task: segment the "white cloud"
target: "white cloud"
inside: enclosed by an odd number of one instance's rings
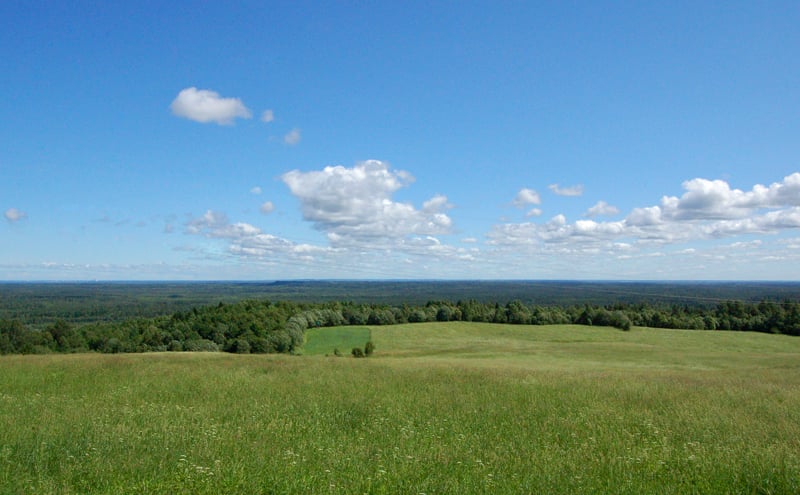
[[[186,233],[201,236],[212,239],[221,239],[229,242],[228,251],[236,255],[259,256],[265,256],[269,255],[284,256],[293,254],[299,246],[288,240],[262,232],[259,228],[247,223],[241,222],[231,223],[225,213],[208,210],[203,216],[189,221],[186,226]]]
[[[373,276],[381,274],[387,277],[396,276],[410,269],[412,275],[418,275],[421,264],[437,260],[453,262],[436,265],[439,274],[457,274],[456,264],[474,262],[478,248],[464,248],[447,245],[432,235],[410,233],[400,237],[372,237],[366,242],[354,244],[354,238],[348,231],[341,235],[331,230],[328,235],[330,247],[307,244],[299,244],[264,232],[251,224],[230,222],[225,214],[208,210],[203,216],[190,220],[186,225],[186,233],[225,242],[227,247],[224,253],[201,250],[210,259],[227,260],[237,260],[272,270],[285,270],[287,266],[313,276],[352,277],[356,274]],[[397,272],[399,266],[407,267]]]
[[[774,260],[796,260],[800,267],[800,240],[790,238],[791,232],[800,232],[800,207],[794,194],[796,174],[768,187],[754,186],[750,192],[737,192],[724,184],[697,178],[683,183],[684,195],[631,209],[621,220],[610,221],[587,217],[620,212],[601,200],[576,221],[559,214],[544,220],[531,219],[520,223],[508,222],[492,226],[482,243],[468,233],[453,246],[443,236],[454,232],[446,195],[436,195],[418,205],[394,199],[398,192],[414,183],[413,176],[372,159],[350,167],[334,166],[307,172],[293,170],[280,177],[300,203],[302,218],[323,235],[328,242],[301,244],[264,232],[252,224],[231,221],[222,213],[210,211],[186,224],[186,232],[226,244],[223,252],[199,250],[209,257],[260,267],[314,277],[395,277],[399,276],[462,277],[467,273],[482,277],[689,278],[729,278],[760,273],[766,278],[792,277],[799,272],[780,268]],[[519,191],[513,204],[541,213],[536,206],[539,196],[530,188]],[[735,216],[717,218],[720,203],[740,209]],[[265,215],[275,207],[266,201],[261,208]],[[760,235],[784,233],[772,241]]]
[[[256,186],[250,189],[250,193],[255,195],[259,195],[262,193],[262,189],[260,186]]]
[[[8,222],[13,223],[26,218],[28,214],[18,209],[13,207],[8,209],[4,212],[4,216]]]
[[[226,263],[242,263],[274,273],[292,270],[295,277],[305,274],[310,277],[396,276],[419,276],[419,269],[431,276],[454,277],[464,273],[463,268],[479,261],[481,249],[474,247],[448,245],[437,236],[452,232],[452,221],[445,212],[452,207],[444,195],[433,196],[418,208],[409,203],[394,201],[393,194],[414,182],[414,178],[406,172],[391,169],[387,163],[369,159],[352,167],[335,166],[309,172],[292,171],[281,176],[293,195],[299,199],[304,220],[312,222],[312,227],[325,235],[327,245],[300,244],[267,233],[252,224],[231,221],[224,213],[211,210],[185,223],[185,234],[200,236],[215,242],[224,242],[226,248],[223,252],[202,248],[196,253]],[[264,214],[274,209],[270,201],[262,205]]]
[[[763,241],[759,239],[751,241],[743,241],[735,242],[731,243],[728,247],[735,249],[746,249],[757,248],[762,247]]]
[[[790,229],[796,229],[800,228],[800,207],[795,207],[787,209],[771,211],[761,215],[757,215],[747,218],[728,220],[723,220],[707,224],[702,227],[702,231],[710,237],[727,237],[748,234],[764,234],[775,233],[781,230]]]
[[[262,113],[260,121],[267,123],[274,121],[274,115],[273,110],[267,109]]]
[[[517,194],[512,202],[512,204],[518,208],[524,208],[529,205],[537,205],[541,204],[541,199],[539,193],[534,190],[527,188],[522,188]]]
[[[273,203],[270,201],[266,201],[260,206],[259,211],[263,214],[268,214],[273,212],[275,208]]]
[[[625,227],[624,222],[596,222],[592,220],[579,220],[573,223],[569,223],[564,215],[555,216],[545,223],[539,224],[530,222],[515,224],[511,223],[495,226],[487,235],[490,244],[507,246],[517,244],[531,245],[542,243],[552,244],[557,243],[582,242],[597,240],[610,240],[621,236],[624,232]]]
[[[187,233],[192,234],[196,234],[211,238],[236,239],[253,236],[261,233],[258,228],[244,222],[230,223],[227,217],[224,213],[208,210],[202,217],[191,220],[187,223]]]
[[[641,227],[658,225],[662,223],[660,207],[656,206],[650,207],[634,208],[624,221],[630,226]]]
[[[680,197],[663,197],[660,205],[634,208],[622,221],[604,222],[583,219],[569,224],[561,214],[544,223],[508,223],[495,226],[487,235],[490,244],[500,246],[548,244],[569,244],[575,242],[588,242],[607,243],[619,241],[629,241],[639,245],[668,244],[698,240],[709,240],[753,234],[775,234],[782,231],[800,229],[800,173],[795,173],[768,187],[757,185],[749,192],[733,189],[724,181],[714,181],[698,178],[682,183],[686,192]],[[585,216],[618,213],[617,209],[602,201],[591,207]]]
[[[430,213],[435,213],[443,209],[448,209],[452,207],[448,202],[447,197],[442,195],[438,195],[423,203],[423,211]]]
[[[683,188],[687,191],[679,198],[673,196],[662,198],[661,206],[665,214],[676,219],[691,220],[721,220],[747,217],[753,210],[791,206],[800,206],[800,173],[794,173],[784,178],[782,182],[772,184],[768,187],[758,184],[749,191],[745,192],[738,189],[731,189],[727,182],[720,180],[711,180],[696,178],[683,183]]]
[[[531,208],[525,215],[526,218],[535,217],[541,216],[543,212],[542,211],[541,209],[537,208]]]
[[[397,239],[412,235],[433,235],[449,233],[453,221],[442,211],[449,207],[446,197],[439,195],[425,202],[422,209],[417,209],[411,204],[393,201],[392,196],[397,190],[410,184],[415,179],[406,172],[391,170],[387,163],[375,160],[357,163],[352,169],[341,166],[329,166],[320,171],[302,172],[295,170],[284,174],[281,178],[300,201],[304,220],[313,222],[315,228],[326,233],[332,244],[363,243],[375,245],[379,243],[395,244]]]
[[[187,224],[187,232],[191,234],[198,234],[211,231],[228,224],[227,216],[223,213],[219,212],[215,212],[211,210],[207,210],[203,216],[199,218],[190,220]]]
[[[216,92],[209,90],[199,90],[192,86],[181,91],[173,101],[170,107],[174,115],[202,123],[214,122],[221,125],[230,124],[237,118],[243,118],[247,119],[251,117],[251,113],[239,98],[223,98]]]
[[[577,185],[569,187],[562,188],[557,184],[552,184],[548,186],[551,191],[557,195],[564,196],[582,196],[584,189],[583,185]]]
[[[610,205],[604,201],[598,201],[595,205],[588,209],[584,216],[592,218],[599,216],[611,216],[616,215],[620,212],[617,207]]]
[[[300,129],[294,128],[284,136],[283,140],[285,144],[292,146],[298,144],[301,140],[301,134]]]

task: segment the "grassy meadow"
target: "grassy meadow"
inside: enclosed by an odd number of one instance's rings
[[[640,329],[628,332],[598,327],[534,327],[465,323],[435,323],[380,327],[312,329],[302,356],[203,354],[0,356],[0,494],[230,493],[441,493],[800,494],[800,339],[780,335]],[[348,357],[352,346],[365,344],[365,335],[377,345],[373,358],[331,357],[335,347]]]

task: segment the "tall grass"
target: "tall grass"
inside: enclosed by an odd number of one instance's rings
[[[363,348],[367,342],[371,340],[371,332],[369,328],[360,326],[346,326],[333,329],[329,328],[314,328],[306,330],[306,342],[301,351],[303,355],[334,355],[334,351],[337,350],[343,355],[349,355],[352,349],[356,347]]]
[[[637,330],[628,333],[599,328],[519,327],[455,323],[371,328],[378,351],[373,358],[360,360],[319,356],[244,356],[220,354],[9,356],[0,359],[0,493],[631,493],[799,493],[800,484],[800,340],[767,335]]]

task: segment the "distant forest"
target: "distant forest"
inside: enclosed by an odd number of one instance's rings
[[[752,331],[800,335],[800,284],[690,284],[563,282],[291,282],[268,284],[249,283],[45,284],[0,284],[0,353],[202,351],[221,351],[241,353],[299,353],[307,328],[346,325],[379,325],[439,321],[465,321],[536,325],[569,324],[615,327],[625,331],[635,326],[675,329]],[[441,296],[469,296],[450,300]]]
[[[342,301],[400,306],[406,304],[419,306],[431,301],[474,301],[504,305],[514,300],[529,306],[556,306],[632,304],[645,303],[650,305],[673,304],[708,308],[727,301],[741,301],[745,303],[800,301],[800,283],[784,282],[606,282],[584,281],[335,281],[220,282],[110,282],[0,283],[0,319],[17,320],[32,328],[42,329],[60,319],[73,324],[116,322],[132,318],[148,318],[167,315],[221,302],[232,303],[250,299],[304,303],[318,303]]]

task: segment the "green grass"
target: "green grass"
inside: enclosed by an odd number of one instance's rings
[[[769,335],[638,329],[628,332],[602,328],[513,326],[449,323],[370,328],[377,353],[369,360],[315,356],[245,356],[217,354],[7,356],[0,359],[0,493],[210,493],[558,493],[683,494],[687,493],[800,494],[800,339]],[[347,329],[327,329],[331,334],[311,332],[307,346],[313,349],[317,338],[331,339]]]
[[[342,355],[350,355],[352,349],[356,347],[363,349],[365,345],[371,338],[371,332],[368,327],[350,326],[345,327],[329,328],[317,328],[309,329],[306,333],[306,343],[303,347],[302,354],[307,355],[334,355],[334,350],[338,349]]]

